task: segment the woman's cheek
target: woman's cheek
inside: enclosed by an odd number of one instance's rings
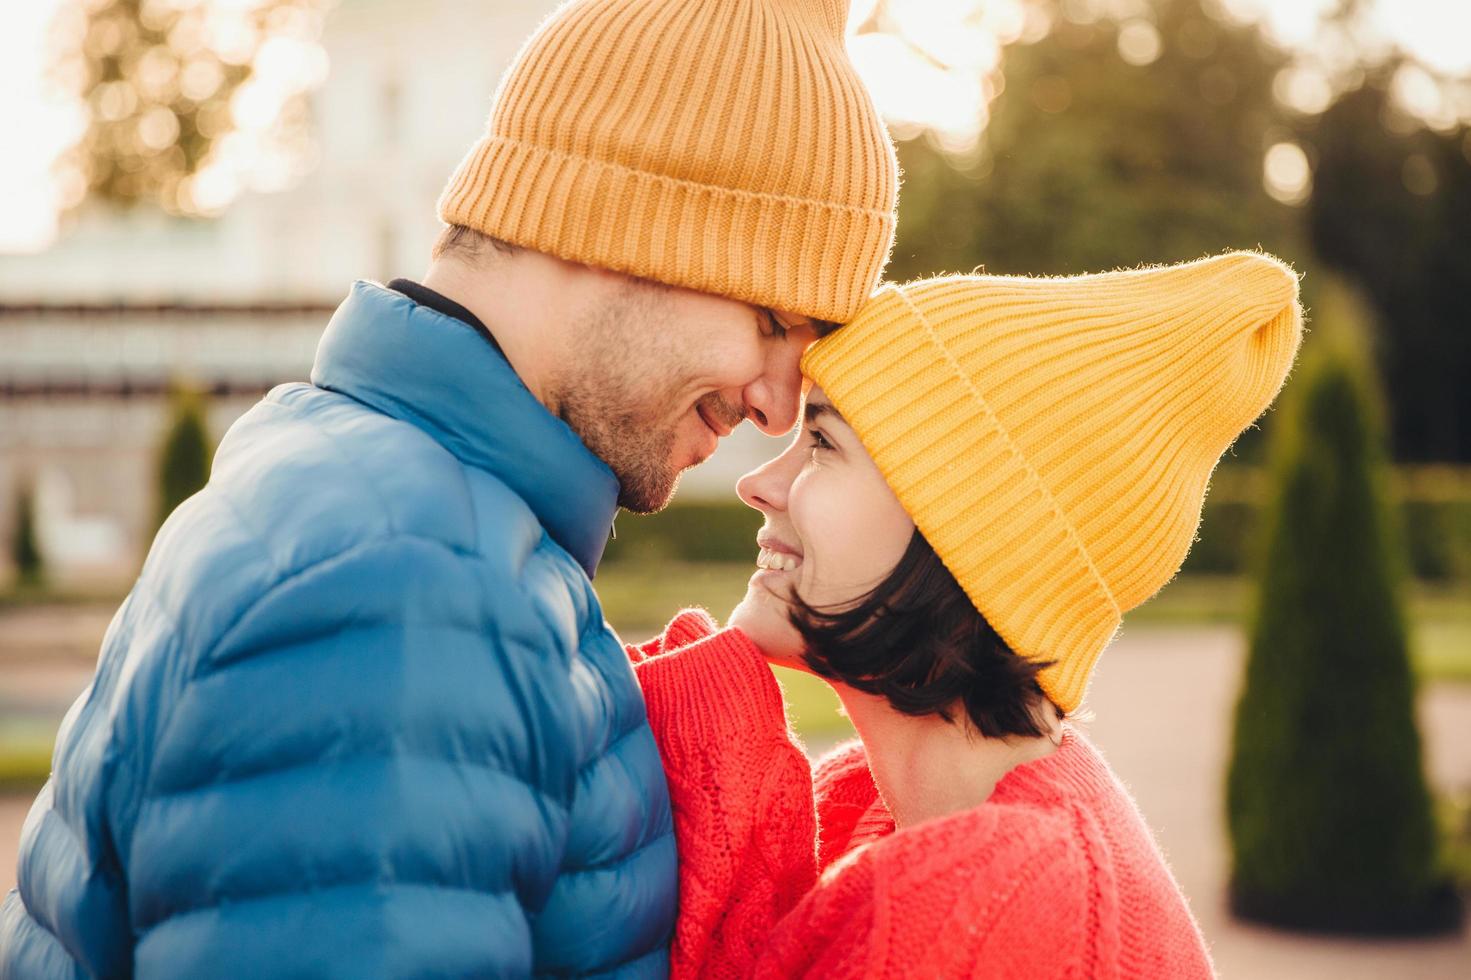
[[[830,514],[829,519],[813,529],[813,533],[803,535],[804,558],[798,576],[798,592],[808,603],[819,607],[847,602],[865,591],[862,574],[854,575],[864,563],[863,530],[861,526],[831,520]]]
[[[788,507],[805,553],[799,573],[799,593],[811,606],[842,606],[866,596],[892,572],[907,548],[915,528],[912,521],[874,468],[872,474],[865,472],[842,484],[834,472],[819,471],[806,478],[804,493],[791,496]]]

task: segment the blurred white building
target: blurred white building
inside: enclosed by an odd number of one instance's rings
[[[495,83],[524,40],[555,4],[549,0],[416,0],[336,0],[321,38],[330,66],[327,81],[311,95],[314,135],[321,162],[289,191],[243,196],[217,221],[177,220],[144,208],[127,215],[91,213],[51,249],[36,255],[0,256],[0,300],[55,298],[70,301],[324,299],[342,296],[353,279],[418,274],[437,229],[434,204],[452,170],[484,128]]]
[[[420,275],[438,228],[434,205],[443,184],[484,127],[497,80],[520,46],[555,3],[550,0],[495,2],[480,0],[338,0],[321,39],[331,64],[327,80],[310,98],[320,164],[291,189],[243,196],[217,221],[183,220],[144,208],[128,213],[90,212],[47,251],[32,255],[0,255],[0,541],[10,541],[16,489],[24,482],[36,489],[41,544],[60,577],[125,575],[135,567],[152,533],[155,453],[166,422],[165,388],[175,378],[215,391],[210,423],[216,437],[271,384],[307,378],[317,336],[354,279]],[[710,463],[685,477],[684,494],[729,494],[738,473],[773,452],[777,444],[746,425]]]

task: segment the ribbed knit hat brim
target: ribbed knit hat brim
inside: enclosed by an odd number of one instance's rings
[[[838,323],[850,319],[871,289],[887,259],[894,235],[894,213],[836,202],[759,193],[678,179],[503,138],[488,138],[476,145],[445,192],[440,205],[441,219],[481,230],[499,239],[580,263]]]
[[[1257,253],[1234,253],[1180,265],[1065,278],[953,276],[882,288],[850,324],[809,349],[802,366],[854,428],[896,495],[979,610],[1017,654],[1052,664],[1038,678],[1054,703],[1071,712],[1081,703],[1092,668],[1128,610],[1148,598],[1176,574],[1196,533],[1208,479],[1224,449],[1270,404],[1288,372],[1302,335],[1296,276],[1281,262]]]

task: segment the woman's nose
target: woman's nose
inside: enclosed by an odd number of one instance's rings
[[[786,453],[747,473],[738,480],[736,486],[737,494],[746,505],[764,513],[785,510],[787,493],[791,479],[783,474],[781,465],[786,457]]]

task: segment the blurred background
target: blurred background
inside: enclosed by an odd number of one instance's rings
[[[1311,334],[1282,404],[1241,440],[1215,475],[1198,540],[1181,577],[1133,615],[1099,666],[1084,725],[1140,801],[1227,977],[1471,977],[1471,949],[1459,896],[1471,889],[1471,3],[1439,0],[852,0],[849,50],[897,140],[905,175],[891,279],[957,271],[1072,274],[1261,246],[1301,270]],[[456,162],[482,130],[498,75],[553,4],[542,0],[34,0],[6,9],[0,47],[0,389],[0,892],[13,884],[15,847],[63,713],[89,681],[102,635],[164,515],[203,483],[214,446],[233,420],[275,383],[306,378],[320,331],[353,279],[420,275],[437,229],[433,203]],[[734,479],[781,448],[746,425],[704,467],[686,474],[676,504],[656,517],[621,515],[597,584],[610,620],[630,642],[654,633],[682,605],[703,604],[722,617],[745,592],[759,519],[733,499]],[[797,729],[814,755],[851,733],[825,686],[781,671]]]

